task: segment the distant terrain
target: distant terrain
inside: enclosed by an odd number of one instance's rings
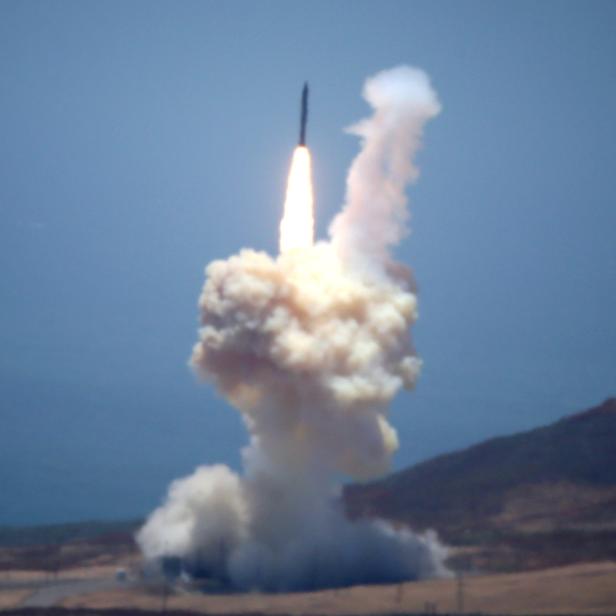
[[[488,614],[603,614],[616,612],[616,399],[611,398],[595,408],[564,418],[551,425],[515,435],[492,439],[464,450],[434,458],[374,482],[346,486],[343,503],[352,517],[379,517],[420,531],[433,528],[451,548],[450,565],[453,571],[463,572],[463,605],[466,612],[478,611]],[[456,577],[397,585],[371,586],[317,592],[270,595],[258,593],[222,594],[196,592],[184,587],[164,589],[164,583],[141,577],[141,561],[133,537],[143,520],[114,522],[92,522],[20,528],[0,527],[0,611],[28,608],[24,616],[55,606],[64,606],[57,616],[88,615],[79,608],[119,611],[124,608],[155,612],[161,609],[224,614],[311,614],[327,616],[461,611],[460,581]]]
[[[452,563],[455,568],[480,571],[522,571],[581,562],[616,560],[616,398],[609,398],[601,405],[562,419],[550,425],[510,436],[494,438],[460,451],[436,457],[373,482],[346,486],[343,496],[347,510],[352,517],[379,517],[420,530],[435,529],[444,542],[453,547]],[[34,527],[0,527],[0,571],[14,568],[53,571],[94,562],[99,564],[137,554],[133,536],[143,520],[113,522],[90,522]]]
[[[53,573],[77,566],[109,564],[136,554],[134,534],[142,522],[138,520],[132,521],[108,522],[97,521],[30,527],[0,527],[0,572],[13,570],[28,571],[45,571]]]
[[[576,562],[616,559],[616,398],[610,398],[597,407],[562,419],[551,425],[511,436],[491,439],[461,451],[437,457],[373,482],[346,486],[344,496],[348,512],[355,517],[380,517],[418,529],[435,528],[446,543],[460,548],[455,559],[459,567],[495,571],[527,570]]]

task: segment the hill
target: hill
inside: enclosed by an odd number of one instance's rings
[[[491,439],[464,450],[437,457],[373,482],[347,486],[343,493],[345,505],[351,517],[379,517],[420,530],[435,528],[445,543],[453,547],[452,563],[456,568],[486,571],[518,571],[604,560],[616,560],[616,398],[611,398],[595,408],[567,417],[551,425],[510,436]],[[0,527],[0,571],[23,569],[55,571],[89,563],[101,564],[135,556],[134,534],[141,521],[89,522],[38,527]]]
[[[344,493],[347,509],[353,517],[380,517],[418,529],[435,528],[446,542],[458,546],[480,546],[475,550],[458,550],[461,565],[500,570],[515,570],[616,557],[616,398],[610,398],[599,406],[563,419],[551,425],[511,436],[491,439],[461,451],[437,457],[374,482],[347,486]]]

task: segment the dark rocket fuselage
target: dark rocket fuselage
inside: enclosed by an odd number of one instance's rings
[[[308,111],[308,84],[306,81],[302,91],[301,104],[300,127],[299,146],[306,146],[306,130]]]

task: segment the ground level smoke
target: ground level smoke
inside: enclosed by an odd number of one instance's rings
[[[351,129],[362,137],[362,148],[349,173],[346,205],[331,227],[332,240],[289,250],[276,257],[246,249],[225,261],[210,263],[200,301],[201,319],[200,339],[190,360],[198,374],[211,382],[241,412],[251,439],[243,454],[245,475],[237,475],[224,465],[198,468],[192,476],[173,482],[164,505],[154,511],[137,537],[146,558],[178,557],[191,575],[215,578],[239,589],[298,590],[364,583],[395,582],[444,574],[444,549],[433,534],[417,535],[406,529],[396,529],[381,521],[351,521],[344,514],[336,480],[342,476],[369,477],[386,472],[399,440],[387,417],[389,402],[402,387],[412,388],[421,369],[408,333],[416,317],[417,304],[408,270],[391,261],[387,249],[402,237],[406,220],[405,185],[417,175],[412,163],[425,122],[439,111],[437,99],[424,72],[400,66],[367,80],[364,93],[375,114]]]

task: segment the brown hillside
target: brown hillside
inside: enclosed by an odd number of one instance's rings
[[[344,493],[347,509],[352,516],[381,517],[419,529],[436,528],[446,542],[454,545],[480,546],[472,554],[470,565],[486,568],[511,570],[609,558],[616,559],[616,398],[610,398],[599,406],[563,419],[551,425],[511,436],[492,439],[464,450],[432,459],[372,483],[348,486]]]

